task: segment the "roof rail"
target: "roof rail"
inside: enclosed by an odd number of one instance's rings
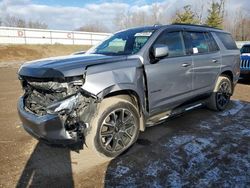
[[[158,23],[159,24],[154,24],[153,27],[164,26],[162,24]]]
[[[196,24],[192,24],[178,23],[174,23],[170,25],[178,25],[191,26],[203,27],[208,28],[220,30],[223,30],[218,28],[213,27],[203,24],[202,25]]]

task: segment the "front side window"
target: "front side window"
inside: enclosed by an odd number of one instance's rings
[[[137,53],[146,43],[151,36],[153,34],[154,30],[132,29],[133,30],[128,30],[117,33],[112,36],[108,39],[106,40],[96,47],[88,51],[87,53],[94,54],[99,54],[115,56],[120,55],[131,55]]]
[[[169,52],[168,57],[176,57],[185,55],[185,50],[183,41],[181,32],[165,32],[160,35],[160,37],[156,40],[155,44],[160,44],[167,45],[169,49]]]
[[[198,54],[205,53],[209,52],[209,47],[207,41],[205,37],[205,34],[202,32],[189,32],[190,40],[193,53],[194,54]]]

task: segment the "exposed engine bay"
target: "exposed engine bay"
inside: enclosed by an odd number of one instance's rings
[[[58,81],[51,80],[22,77],[20,78],[24,92],[24,102],[25,110],[38,116],[43,116],[49,114],[56,114],[60,117],[61,121],[64,125],[65,129],[74,140],[78,141],[82,141],[84,138],[84,132],[89,125],[90,117],[95,114],[98,98],[88,93],[81,88],[84,83],[83,77],[78,77],[68,78],[63,81],[56,80]]]

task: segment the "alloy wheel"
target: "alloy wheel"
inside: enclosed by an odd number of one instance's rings
[[[216,96],[217,98],[217,104],[220,109],[224,109],[226,107],[230,100],[231,92],[231,87],[229,83],[227,82],[222,82],[222,84],[221,84]]]
[[[126,148],[131,145],[136,135],[136,123],[135,118],[132,112],[131,112],[127,109],[121,108],[113,111],[106,116],[103,121],[100,129],[99,136],[101,143],[102,146],[106,151],[115,153],[118,152],[122,151]]]

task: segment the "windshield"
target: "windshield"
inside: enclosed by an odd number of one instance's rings
[[[129,30],[128,30],[117,33],[112,36],[108,39],[106,40],[96,47],[90,50],[88,53],[94,54],[113,55],[129,55],[137,53],[145,44],[153,33],[155,31],[153,30],[133,29]]]
[[[240,49],[241,53],[250,53],[250,46],[243,46],[241,50]]]

